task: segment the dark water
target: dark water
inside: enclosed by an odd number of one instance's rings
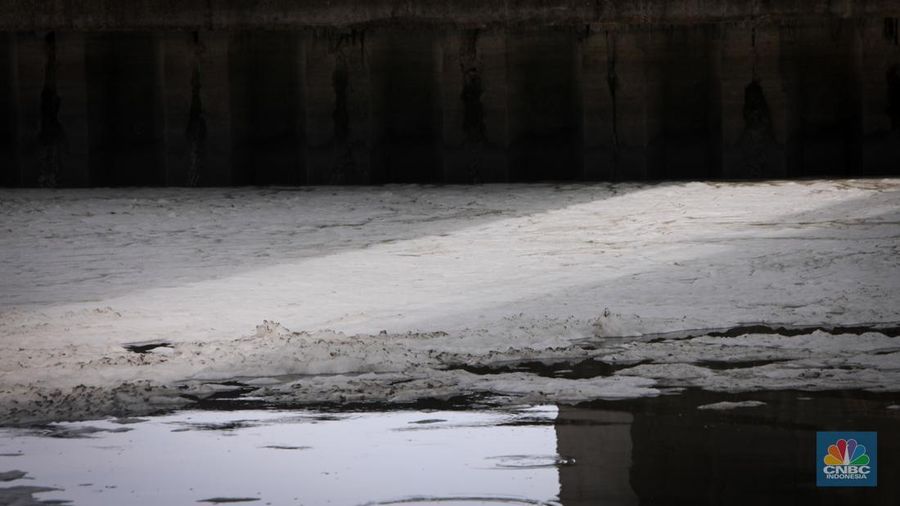
[[[771,504],[900,505],[900,409],[898,396],[855,392],[820,393],[778,392],[726,395],[690,391],[677,395],[629,401],[602,402],[579,406],[528,406],[499,409],[454,408],[353,411],[248,409],[197,410],[145,418],[50,424],[46,426],[0,430],[0,504],[154,505],[159,504],[421,504],[503,504],[624,505]],[[870,489],[816,488],[816,430],[865,430],[878,432],[879,487]],[[766,405],[725,410],[696,409],[703,404],[725,401],[758,400]]]

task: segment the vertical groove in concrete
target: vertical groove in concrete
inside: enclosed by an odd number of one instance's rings
[[[192,31],[157,33],[105,32],[5,33],[0,36],[0,181],[6,186],[333,184],[653,179],[760,178],[792,176],[896,174],[900,169],[900,39],[897,18],[827,19],[696,24],[679,26],[481,27],[431,29],[390,27],[257,32]]]
[[[727,178],[783,177],[785,173],[784,136],[785,103],[783,81],[779,68],[778,32],[770,27],[765,28],[750,24],[728,25],[722,33],[720,67],[722,159],[722,175]]]
[[[16,62],[11,71],[16,77],[8,81],[14,87],[9,120],[15,123],[17,159],[20,169],[18,183],[27,186],[85,186],[89,184],[87,89],[84,37],[81,33],[50,33],[41,34],[25,33],[18,34],[15,54],[11,55]]]
[[[441,91],[443,158],[444,169],[441,181],[453,183],[499,182],[508,180],[508,164],[506,158],[506,82],[505,31],[472,29],[461,32],[450,32],[443,36]]]
[[[365,32],[351,30],[314,32],[305,35],[305,68],[304,91],[305,96],[308,178],[309,184],[364,184],[370,181],[369,168],[370,157],[369,98],[370,85],[366,52]]]

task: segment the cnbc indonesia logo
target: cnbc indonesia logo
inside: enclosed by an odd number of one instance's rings
[[[818,432],[817,437],[817,456],[819,457],[817,479],[817,486],[827,486],[874,487],[877,483],[877,461],[876,457],[877,441],[877,434],[873,432]]]

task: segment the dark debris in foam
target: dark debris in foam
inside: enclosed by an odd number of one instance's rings
[[[718,360],[702,360],[691,363],[694,365],[713,370],[725,370],[744,369],[769,365],[779,363],[792,361],[792,359],[776,359],[772,360],[748,360],[740,361]]]
[[[621,339],[644,340],[651,342],[660,342],[675,339],[691,339],[704,336],[717,337],[736,337],[753,334],[772,335],[778,335],[788,337],[811,334],[818,331],[834,335],[848,334],[861,335],[867,333],[879,333],[892,338],[900,336],[900,325],[893,323],[876,323],[845,325],[806,325],[750,323],[731,327],[681,330],[677,331],[646,334],[639,337],[607,337],[598,339]],[[588,346],[598,338],[584,340],[583,344]]]
[[[259,498],[253,498],[231,497],[216,497],[196,501],[202,503],[211,503],[215,504],[232,503],[252,502],[259,501]]]
[[[141,342],[125,344],[122,347],[131,352],[141,354],[149,353],[158,348],[171,347],[172,343],[161,341],[156,341],[154,342]]]
[[[99,433],[122,433],[134,430],[128,427],[124,427],[109,429],[90,426],[78,427],[68,427],[51,424],[43,424],[30,427],[39,436],[61,439],[71,439],[90,438]]]
[[[18,470],[11,470],[13,471],[0,472],[0,482],[12,481],[25,478],[27,476],[27,472],[22,471]]]
[[[538,375],[536,376],[569,379],[586,379],[610,376],[617,371],[638,365],[645,362],[622,364],[611,364],[592,359],[574,361],[568,360],[536,360],[503,362],[481,365],[473,365],[461,364],[450,369],[460,369],[474,374],[483,375],[523,372]]]
[[[72,501],[64,500],[41,500],[34,497],[34,494],[53,491],[58,491],[61,489],[35,486],[16,486],[7,488],[0,488],[0,505],[28,506],[41,505],[53,505],[70,504]]]

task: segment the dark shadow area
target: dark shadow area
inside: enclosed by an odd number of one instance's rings
[[[508,106],[510,144],[509,151],[510,179],[514,181],[571,180],[580,178],[582,161],[578,155],[581,150],[578,101],[576,95],[577,85],[574,73],[576,36],[572,31],[550,31],[541,32],[521,32],[511,33],[508,40],[508,59],[509,87]]]
[[[752,80],[745,89],[743,109],[744,129],[738,142],[741,156],[740,166],[731,168],[734,174],[744,178],[752,179],[783,176],[784,156],[783,150],[777,143],[773,128],[770,108],[763,89],[758,80]]]
[[[884,408],[892,396],[847,392],[806,393],[792,392],[758,392],[728,396],[698,391],[689,391],[679,395],[634,402],[631,441],[633,447],[630,484],[642,505],[696,505],[700,504],[757,505],[894,505],[900,498],[900,488],[893,478],[900,473],[900,438],[897,415]],[[878,488],[816,488],[815,473],[820,459],[816,454],[816,432],[829,430],[878,431]],[[752,399],[766,402],[765,406],[722,411],[695,409],[700,405],[721,401],[723,397],[736,401]]]
[[[59,300],[52,284],[34,283],[33,268],[57,281],[81,279],[94,287],[82,286],[81,295],[88,300],[109,297],[144,289],[219,278],[269,266],[432,235],[442,235],[496,221],[542,213],[600,199],[606,199],[640,190],[647,185],[489,185],[478,187],[387,186],[377,191],[370,187],[249,188],[235,189],[153,190],[131,189],[61,190],[51,196],[30,190],[9,191],[0,197],[8,206],[59,206],[69,214],[67,220],[103,209],[96,225],[81,224],[42,241],[54,251],[49,265],[22,253],[22,265],[7,281],[6,293],[22,303],[76,302]],[[70,242],[86,235],[93,237],[85,250],[72,250]],[[12,237],[33,224],[6,222]],[[65,268],[78,256],[78,270]],[[233,219],[245,225],[221,228]],[[108,269],[111,259],[119,266],[113,273]],[[351,212],[350,208],[372,209],[367,213]],[[334,239],[336,233],[347,234],[341,242]],[[199,222],[184,222],[191,215]],[[209,219],[217,225],[201,225]],[[210,263],[210,254],[219,260]]]
[[[438,149],[441,136],[441,118],[439,106],[439,74],[435,59],[435,35],[429,32],[400,30],[386,35],[372,50],[372,109],[376,130],[372,169],[372,183],[438,183],[442,164]]]
[[[90,133],[90,186],[160,186],[166,184],[165,175],[163,129],[164,119],[161,91],[162,83],[158,44],[152,33],[110,33],[87,34],[85,62],[88,85],[88,121]]]
[[[207,123],[201,94],[202,84],[202,77],[200,67],[200,62],[204,49],[197,32],[193,32],[192,37],[194,48],[193,66],[191,80],[191,98],[188,121],[185,131],[185,136],[189,150],[187,172],[185,186],[194,187],[200,185],[206,162]]]
[[[0,37],[0,181],[3,186],[211,186],[570,181],[577,180],[685,180],[876,176],[900,174],[900,49],[896,42],[896,18],[760,21],[770,40],[756,47],[756,29],[713,22],[666,25],[627,23],[603,28],[541,24],[466,28],[387,25],[269,30],[222,30],[173,32],[91,31],[8,32]]]
[[[0,33],[0,187],[11,187],[20,185],[18,160],[17,159],[16,125],[17,117],[16,112],[14,68],[16,59],[13,33]]]
[[[854,26],[848,21],[836,20],[828,24],[816,27],[795,28],[797,38],[783,48],[781,65],[788,89],[789,113],[792,123],[788,128],[788,136],[786,149],[788,176],[846,176],[860,174],[863,146],[862,141],[861,92],[858,82],[857,68],[859,56],[854,46]]]
[[[65,130],[59,119],[59,114],[61,106],[61,99],[58,93],[56,46],[56,36],[53,31],[45,36],[46,65],[45,63],[44,85],[41,94],[41,114],[40,131],[38,135],[38,141],[41,148],[41,172],[38,178],[38,185],[44,187],[55,187],[59,185],[61,175],[63,171],[63,152],[66,147],[66,139]]]
[[[305,140],[303,119],[304,115],[302,88],[300,41],[296,32],[239,32],[232,36],[229,48],[229,76],[231,88],[231,128],[233,141],[232,162],[236,185],[297,185],[306,183],[306,171],[303,154]]]
[[[713,45],[715,26],[708,26],[703,29],[691,28],[685,29],[673,28],[655,37],[664,37],[664,43],[655,53],[650,72],[658,72],[661,107],[657,120],[660,125],[659,133],[649,139],[648,167],[649,179],[706,179],[719,177],[721,173],[721,132],[720,127],[721,107],[719,97],[719,79],[715,72]]]

